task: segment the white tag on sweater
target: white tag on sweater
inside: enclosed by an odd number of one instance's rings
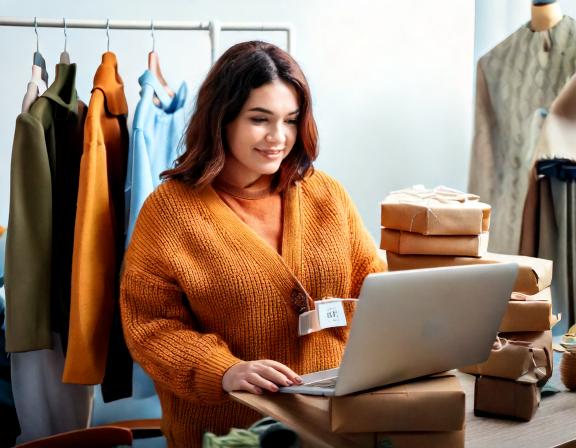
[[[347,325],[347,323],[343,305],[341,299],[326,299],[328,300],[316,301],[315,305],[318,315],[319,325],[321,329],[345,326]]]
[[[315,302],[315,309],[300,314],[299,319],[298,335],[302,336],[328,328],[347,326],[347,322],[344,309],[342,302],[345,300],[350,301],[355,301],[358,299],[349,299],[329,298]]]
[[[299,314],[299,322],[298,335],[300,336],[307,335],[314,332],[321,330],[319,323],[318,318],[317,310],[315,309]]]

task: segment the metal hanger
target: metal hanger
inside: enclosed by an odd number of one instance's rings
[[[107,52],[111,51],[110,50],[109,48],[110,40],[109,29],[110,31],[109,23],[110,19],[107,19],[106,26],[107,45]]]
[[[48,74],[46,68],[46,63],[44,58],[39,51],[39,38],[37,22],[37,17],[34,17],[34,26],[36,37],[36,50],[33,56],[33,64],[41,68],[41,79],[48,85]]]
[[[64,16],[63,20],[64,38],[64,49],[62,53],[61,51],[60,58],[60,63],[69,65],[70,63],[70,57],[68,52],[67,51],[67,30],[66,19]]]

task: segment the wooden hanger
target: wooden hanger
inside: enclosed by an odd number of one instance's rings
[[[151,34],[153,42],[152,51],[148,55],[148,68],[154,75],[162,86],[166,92],[170,97],[174,97],[175,93],[169,88],[168,84],[163,76],[160,68],[159,57],[155,49],[155,41],[154,28],[153,21],[151,21]],[[155,102],[156,104],[157,99],[155,97]]]
[[[549,2],[541,1],[533,1],[531,8],[531,19],[530,28],[534,31],[545,31],[553,27],[562,20],[563,16],[559,3],[556,1]]]

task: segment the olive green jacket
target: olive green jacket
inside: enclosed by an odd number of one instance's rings
[[[60,330],[67,335],[67,326],[63,329],[53,321],[67,322],[68,316],[57,316],[64,294],[54,303],[53,296],[55,283],[63,283],[53,269],[54,260],[59,267],[62,254],[61,242],[54,227],[54,222],[58,223],[62,216],[55,193],[71,187],[56,183],[57,172],[64,170],[69,163],[67,154],[78,153],[78,162],[82,149],[82,138],[85,107],[78,101],[75,86],[76,65],[59,64],[57,78],[44,94],[35,101],[28,112],[22,113],[17,118],[11,159],[10,202],[5,263],[6,323],[6,352],[20,352],[51,348],[51,331]],[[58,218],[53,217],[58,210]]]

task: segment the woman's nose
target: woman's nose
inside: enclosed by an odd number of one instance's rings
[[[282,144],[286,141],[286,136],[282,128],[282,126],[275,126],[271,129],[270,129],[265,138],[266,142],[271,143],[278,143]]]

